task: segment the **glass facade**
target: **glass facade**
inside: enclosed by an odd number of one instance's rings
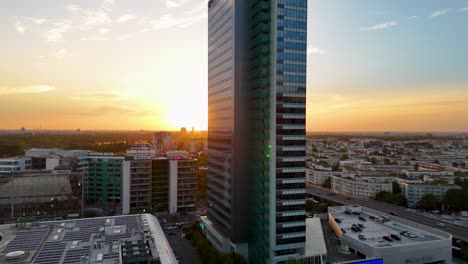
[[[65,217],[71,214],[75,215],[82,213],[83,203],[83,187],[84,173],[69,173],[63,174],[41,173],[22,173],[24,174],[0,175],[0,222],[10,220],[14,220],[20,217],[31,216],[35,216],[46,219],[54,217]]]
[[[208,38],[209,51],[208,87],[208,166],[207,185],[208,201],[209,205],[208,212],[208,217],[224,235],[229,236],[231,233],[231,201],[232,163],[231,158],[234,151],[233,147],[234,119],[234,101],[235,91],[234,80],[235,76],[234,69],[234,0],[218,0],[212,2],[209,9]]]
[[[168,191],[169,189],[169,160],[166,158],[162,158],[160,159],[156,159],[152,160],[152,183],[151,181],[152,187],[152,207],[155,212],[168,212],[169,195]]]
[[[299,258],[304,255],[305,237],[305,159],[306,133],[305,129],[306,101],[307,0],[251,0],[247,1],[215,0],[209,2],[209,75],[208,200],[210,204],[208,217],[223,234],[227,234],[233,243],[247,243],[250,263],[281,263],[290,258]],[[245,194],[243,206],[247,211],[236,207],[236,202],[243,201],[235,197],[240,193]],[[248,237],[240,240],[234,235],[247,229]],[[247,220],[235,219],[242,212]]]
[[[122,172],[123,174],[122,165],[123,159],[117,159],[95,158],[97,159],[92,159],[87,162],[86,179],[86,201],[93,203],[104,203],[119,204],[121,199],[122,183]]]

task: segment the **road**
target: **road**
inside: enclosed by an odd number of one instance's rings
[[[347,205],[357,205],[380,211],[384,213],[388,213],[392,212],[396,213],[398,217],[421,224],[428,226],[450,233],[455,238],[468,241],[468,229],[445,222],[446,228],[441,228],[435,225],[441,222],[441,220],[436,220],[414,212],[408,212],[406,208],[373,200],[355,198],[347,199],[347,196],[336,194],[334,194],[331,190],[316,186],[309,185],[307,189],[308,194],[324,199]]]
[[[183,233],[182,229],[177,228],[171,230],[165,229],[164,232],[172,248],[175,255],[179,260],[179,264],[201,264],[201,260],[197,254],[196,249],[192,247],[192,246],[188,240],[182,237],[182,233]]]

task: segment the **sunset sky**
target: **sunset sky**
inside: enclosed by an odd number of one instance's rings
[[[137,129],[160,130],[194,126],[199,130],[207,128],[207,0],[1,0],[0,6],[0,129],[100,129]],[[468,0],[309,0],[308,100],[307,131],[468,131]]]

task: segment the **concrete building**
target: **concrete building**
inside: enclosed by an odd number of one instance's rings
[[[304,260],[305,264],[323,264],[327,263],[327,250],[326,246],[320,218],[306,218],[306,236],[305,255]]]
[[[249,1],[210,0],[208,4],[209,67],[208,74],[208,106],[209,116],[208,139],[208,216],[210,227],[207,237],[217,250],[224,252],[235,251],[248,258],[251,263],[275,263],[304,256],[305,238],[305,177],[306,135],[305,130],[306,90],[307,28],[307,0]]]
[[[153,149],[153,145],[147,142],[137,142],[133,144],[132,144],[130,148],[126,151],[126,156],[129,157],[136,159],[147,159],[152,158],[158,156],[154,148]]]
[[[38,264],[68,264],[73,263],[106,264],[120,263],[125,264],[150,263],[173,264],[178,262],[156,217],[149,214],[140,215],[105,217],[62,221],[46,222],[17,223],[12,225],[0,225],[0,233],[3,237],[0,241],[0,263],[19,264],[33,263]]]
[[[169,213],[186,212],[195,211],[196,207],[197,185],[197,169],[198,167],[196,159],[190,158],[188,152],[178,151],[168,152],[167,155],[169,159]]]
[[[429,263],[441,263],[452,264],[452,236],[448,233],[426,226],[422,225],[377,211],[363,207],[345,206],[339,206],[337,207],[329,207],[328,212],[329,222],[334,230],[340,241],[340,246],[342,251],[347,251],[368,258],[372,258],[383,259],[383,263],[412,263],[416,264]],[[357,226],[360,223],[362,227]]]
[[[164,152],[167,151],[172,150],[172,142],[171,135],[169,132],[161,131],[157,131],[159,132],[154,132],[153,138],[153,142],[154,150],[158,153]]]
[[[123,214],[154,211],[174,213],[181,212],[191,212],[196,210],[197,178],[197,173],[198,167],[196,159],[190,157],[188,152],[180,151],[167,152],[167,157],[163,157],[143,159],[134,159],[128,158],[123,163],[122,204]]]
[[[440,184],[422,183],[422,182],[406,180],[402,179],[397,180],[400,186],[402,194],[404,194],[407,199],[409,207],[413,207],[417,206],[421,198],[426,194],[432,194],[440,201],[443,199],[447,191],[451,189],[461,189],[461,187],[457,185],[451,184]]]
[[[3,173],[14,173],[23,172],[27,170],[31,170],[32,168],[32,159],[27,157],[16,157],[12,158],[4,158],[0,159],[0,174]]]
[[[0,175],[0,221],[10,221],[20,217],[24,217],[33,216],[47,219],[57,217],[76,217],[82,214],[83,204],[83,193],[84,173],[78,172],[41,171],[39,172],[26,172],[14,175],[8,174],[4,174]]]
[[[333,176],[331,183],[333,192],[348,196],[360,198],[364,198],[375,197],[376,194],[383,191],[392,192],[392,177],[389,181],[387,178],[371,177],[366,177],[362,178],[358,177],[347,177]]]
[[[31,158],[32,162],[32,169],[37,170],[52,170],[59,166],[65,166],[78,167],[78,164],[74,163],[81,157],[88,156],[90,151],[84,150],[74,150],[52,149],[33,148],[25,151],[25,156]]]
[[[88,156],[80,158],[80,164],[84,164],[81,168],[85,173],[85,198],[87,202],[96,203],[111,203],[115,205],[120,205],[122,189],[122,185],[123,165],[124,157],[108,156]]]
[[[151,159],[137,159],[135,160],[125,160],[123,163],[122,195],[121,203],[122,203],[122,214],[151,212],[151,196],[152,164]]]

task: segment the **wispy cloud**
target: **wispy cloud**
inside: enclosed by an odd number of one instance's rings
[[[22,23],[18,21],[16,22],[15,22],[14,26],[16,31],[20,34],[22,35],[24,34],[26,30]]]
[[[139,116],[158,115],[159,113],[153,111],[145,110],[138,110],[134,108],[130,108],[119,105],[105,105],[89,110],[88,110],[72,113],[72,115],[88,116],[107,115],[122,115]]]
[[[395,21],[389,21],[387,22],[386,22],[374,25],[368,27],[360,28],[360,30],[365,31],[372,31],[385,29],[396,26],[397,24],[397,22]]]
[[[102,0],[101,4],[101,8],[106,11],[110,12],[112,9],[114,5],[114,0]]]
[[[47,85],[32,85],[30,86],[0,86],[0,96],[3,95],[21,94],[40,93],[48,92],[56,89],[54,87]]]
[[[80,95],[76,97],[72,97],[72,99],[82,100],[101,101],[111,101],[120,100],[122,99],[122,95],[120,93],[114,92],[98,92],[96,93],[90,93],[80,94]]]
[[[52,23],[50,28],[44,35],[46,41],[52,44],[54,44],[62,40],[63,38],[63,34],[68,32],[71,30],[72,26],[72,21],[70,20],[63,20],[61,21]]]
[[[208,16],[205,10],[198,10],[196,11],[190,11],[186,12],[184,16],[179,17],[172,14],[166,14],[162,16],[158,19],[152,21],[152,26],[154,30],[161,30],[171,28],[178,27],[182,28],[190,26],[201,21]]]
[[[62,59],[66,56],[67,52],[67,50],[63,48],[61,49],[54,54],[54,56],[58,59]]]
[[[447,9],[442,9],[444,10],[439,10],[432,13],[431,16],[432,17],[437,17],[442,16],[448,14],[448,12],[451,10]]]
[[[165,4],[166,8],[175,8],[179,7],[184,4],[184,3],[188,1],[186,0],[165,0]]]
[[[468,11],[468,6],[466,7],[460,8],[459,11],[462,12]]]
[[[307,55],[314,55],[312,54],[322,55],[326,54],[326,50],[322,49],[319,47],[317,47],[309,46],[307,50]]]
[[[412,20],[418,18],[418,16],[411,16],[407,18],[410,20]]]
[[[26,17],[25,17],[25,19],[30,21],[38,25],[44,24],[47,20],[43,18]]]
[[[130,20],[136,19],[137,18],[136,15],[132,14],[128,14],[121,16],[117,19],[117,23],[124,23]]]

